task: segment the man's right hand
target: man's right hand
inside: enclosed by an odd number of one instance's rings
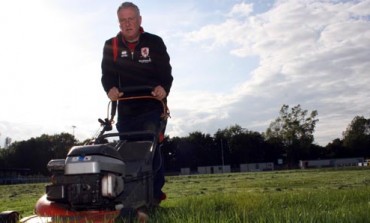
[[[114,87],[113,87],[109,90],[108,94],[108,98],[113,101],[115,101],[120,97],[122,97],[124,93],[123,92],[119,92],[118,88]]]

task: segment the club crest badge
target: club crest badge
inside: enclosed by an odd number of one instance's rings
[[[142,48],[141,49],[141,54],[143,58],[147,58],[149,55],[149,47],[144,47]]]

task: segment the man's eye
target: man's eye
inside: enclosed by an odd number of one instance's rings
[[[125,19],[120,19],[119,22],[122,23],[132,23],[133,22],[135,18],[127,18]]]

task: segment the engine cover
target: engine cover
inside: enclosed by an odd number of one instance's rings
[[[119,174],[123,176],[125,175],[125,165],[120,155],[116,149],[108,145],[91,145],[87,146],[76,146],[71,149],[65,161],[65,167],[64,173],[65,175],[88,174],[97,174],[103,172],[110,172]]]

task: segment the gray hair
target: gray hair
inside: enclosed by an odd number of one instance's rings
[[[121,9],[132,8],[136,11],[139,16],[140,16],[140,11],[138,7],[138,6],[131,2],[124,2],[118,7],[117,12],[118,13]]]

